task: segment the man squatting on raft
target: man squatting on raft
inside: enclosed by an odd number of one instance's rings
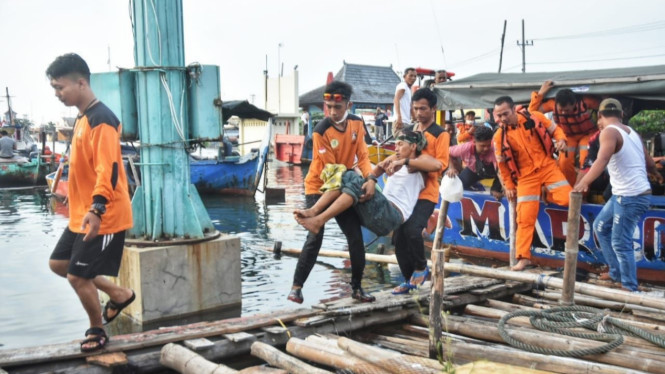
[[[358,213],[362,224],[378,236],[383,236],[388,234],[409,218],[418,198],[419,194],[424,187],[424,179],[422,173],[409,168],[407,161],[406,167],[402,167],[388,178],[383,192],[377,190],[373,198],[358,204],[359,198],[363,193],[362,186],[365,180],[353,170],[347,170],[344,165],[338,165],[328,164],[320,176],[324,183],[321,189],[323,195],[312,208],[294,211],[295,220],[308,230],[316,234],[327,221],[351,207]],[[397,138],[395,153],[397,159],[418,159],[423,162],[437,162],[430,156],[420,154],[427,142],[420,132],[404,131]],[[380,163],[371,171],[371,176],[375,178],[381,177],[385,171]]]

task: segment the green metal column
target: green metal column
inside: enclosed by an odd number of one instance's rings
[[[130,238],[155,242],[172,240],[212,238],[218,234],[215,230],[195,187],[190,182],[189,160],[186,148],[190,135],[188,120],[187,73],[184,63],[184,47],[182,5],[182,0],[134,0],[133,5],[133,25],[135,48],[136,96],[141,159],[141,186],[137,188],[132,203],[134,226],[129,233]]]

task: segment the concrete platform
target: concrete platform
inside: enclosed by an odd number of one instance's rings
[[[240,238],[233,236],[223,236],[213,240],[194,244],[157,247],[125,247],[121,268],[118,277],[114,280],[120,285],[134,289],[137,299],[122,312],[138,322],[144,323],[239,305],[242,297],[241,286]]]

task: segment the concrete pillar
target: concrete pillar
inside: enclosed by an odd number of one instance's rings
[[[241,289],[240,238],[233,236],[222,236],[216,239],[193,244],[141,248],[132,246],[125,247],[120,272],[115,280],[118,284],[134,289],[137,299],[122,312],[134,320],[143,324],[174,317],[240,305],[242,294]]]

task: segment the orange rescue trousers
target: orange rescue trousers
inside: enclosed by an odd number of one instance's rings
[[[516,259],[531,259],[531,247],[533,239],[534,231],[539,211],[539,207],[542,185],[546,188],[551,202],[559,205],[566,206],[569,204],[569,195],[572,188],[560,170],[553,161],[529,174],[521,176],[518,181],[517,188],[517,204],[516,211],[517,215],[516,246]]]
[[[575,184],[577,176],[576,165],[575,161],[577,153],[579,152],[579,160],[578,167],[583,166],[588,154],[590,134],[582,134],[580,135],[575,135],[567,136],[567,152],[559,152],[559,167],[560,169],[571,186]]]

